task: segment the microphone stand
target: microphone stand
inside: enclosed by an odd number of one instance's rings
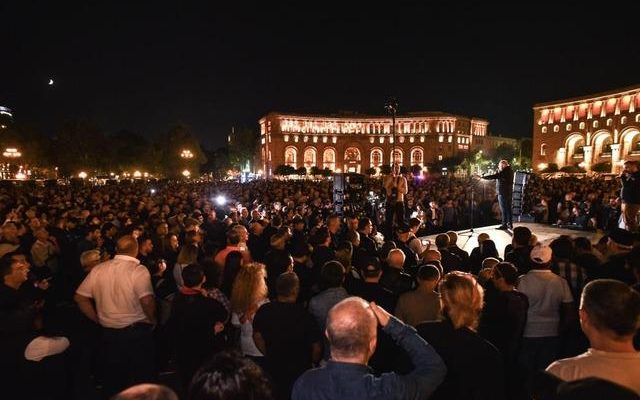
[[[458,235],[461,236],[468,236],[467,241],[472,237],[475,235],[474,226],[474,222],[473,222],[475,210],[475,190],[473,178],[472,176],[472,180],[468,187],[470,188],[471,192],[471,202],[470,206],[471,210],[470,217],[470,228],[468,232]]]

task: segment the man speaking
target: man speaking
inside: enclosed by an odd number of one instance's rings
[[[513,229],[512,218],[512,208],[511,204],[512,202],[513,182],[514,176],[513,171],[507,160],[501,160],[498,167],[499,169],[498,173],[491,175],[482,176],[483,179],[491,180],[496,179],[496,188],[498,196],[498,200],[502,217],[502,224],[498,229]]]

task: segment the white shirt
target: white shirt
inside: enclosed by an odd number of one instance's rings
[[[565,381],[572,381],[584,378],[593,377],[604,379],[628,388],[640,395],[640,352],[628,353],[620,353],[600,351],[593,349],[589,349],[588,351],[576,357],[559,360],[551,364],[546,371]]]
[[[120,329],[135,323],[147,320],[139,300],[144,297],[154,295],[149,272],[136,258],[124,255],[116,255],[114,259],[105,262],[94,267],[78,288],[76,293],[95,300],[98,318],[100,323],[103,327]]]
[[[529,305],[526,325],[523,337],[555,337],[559,335],[560,310],[563,303],[569,303],[573,302],[573,298],[566,280],[547,269],[545,270],[534,269],[519,278],[517,289],[528,297]]]
[[[245,320],[243,324],[240,321],[242,316],[234,312],[232,314],[231,321],[232,325],[240,328],[240,344],[243,355],[254,357],[262,357],[263,355],[257,347],[253,339],[253,318]],[[258,309],[264,304],[270,301],[266,299],[258,302]]]

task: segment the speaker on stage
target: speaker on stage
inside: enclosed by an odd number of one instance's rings
[[[530,173],[523,171],[515,171],[514,182],[512,197],[512,215],[518,217],[518,221],[522,222],[522,219],[526,217],[523,214],[524,191],[530,175]]]

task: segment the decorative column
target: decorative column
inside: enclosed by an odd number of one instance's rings
[[[557,164],[559,169],[565,166],[566,160],[566,147],[562,147],[558,149],[556,160],[556,164]]]
[[[591,169],[592,160],[593,154],[592,152],[593,146],[585,146],[583,147],[584,155],[583,161],[584,163],[584,167],[586,171],[590,171]]]
[[[620,149],[621,144],[619,143],[614,143],[616,144],[611,144],[611,172],[613,173],[617,173],[618,171],[619,164],[620,158],[620,153],[621,147]]]

